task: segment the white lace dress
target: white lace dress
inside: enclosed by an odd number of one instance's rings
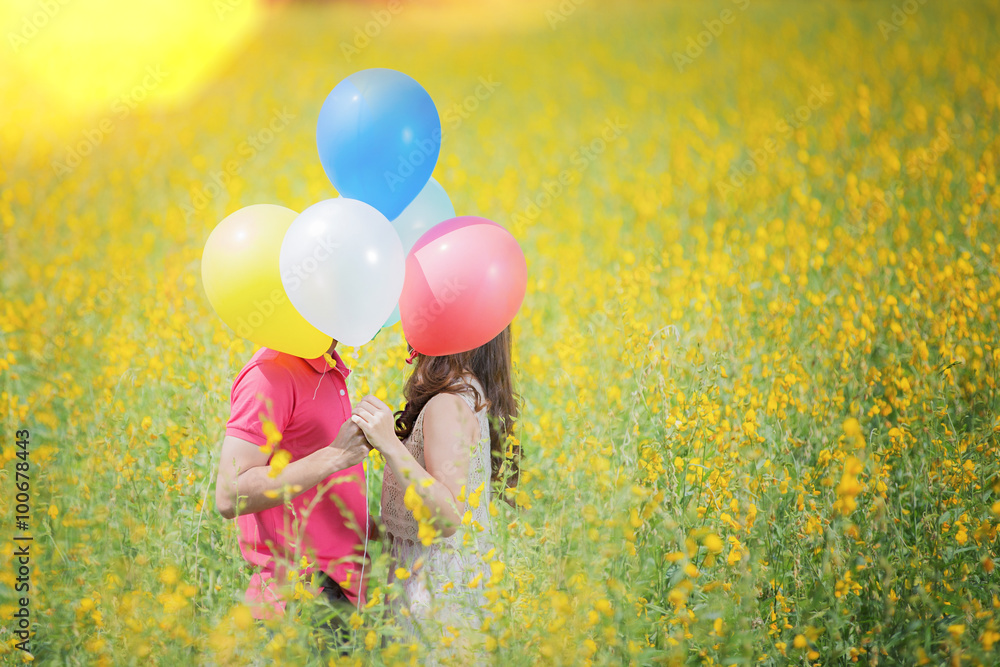
[[[438,536],[430,546],[425,546],[418,538],[418,522],[404,504],[405,490],[389,467],[384,470],[381,513],[394,563],[390,571],[389,584],[399,581],[404,594],[389,603],[398,622],[408,636],[405,640],[423,643],[431,650],[426,665],[455,656],[454,650],[443,645],[440,639],[463,635],[478,629],[489,613],[482,608],[488,603],[482,592],[490,576],[490,568],[481,557],[492,548],[489,508],[491,493],[490,435],[486,407],[477,412],[472,391],[459,393],[479,419],[480,437],[470,456],[466,496],[482,487],[478,507],[465,506],[471,514],[470,526],[462,525],[451,537]],[[421,466],[425,466],[423,434],[423,409],[415,420],[411,434],[403,443]],[[398,566],[412,573],[406,579],[397,579],[394,572]],[[481,386],[473,377],[467,380],[484,396]],[[479,583],[474,587],[467,586],[479,576]]]

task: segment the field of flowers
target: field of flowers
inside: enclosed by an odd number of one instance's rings
[[[1000,242],[998,176],[1000,157],[1000,11],[994,3],[720,1],[701,3],[596,3],[567,0],[510,7],[494,2],[470,9],[400,5],[383,26],[366,5],[277,7],[198,96],[172,108],[138,105],[84,155],[69,156],[99,114],[65,136],[1,133],[0,206],[3,302],[0,306],[0,400],[2,420],[0,647],[5,665],[29,660],[15,646],[15,431],[30,430],[32,655],[40,665],[306,664],[308,590],[271,637],[259,630],[241,601],[250,574],[239,554],[235,527],[213,511],[214,479],[232,380],[254,350],[214,316],[200,283],[200,256],[209,231],[228,213],[251,203],[277,203],[298,210],[334,194],[316,155],[315,120],[324,97],[341,78],[361,68],[390,67],[411,74],[434,96],[445,133],[435,174],[460,213],[490,217],[515,233],[528,258],[529,292],[514,326],[517,386],[524,403],[517,434],[526,455],[514,505],[493,503],[499,537],[490,580],[456,583],[486,587],[493,618],[477,641],[500,664],[996,664],[1000,659],[1000,461]],[[388,561],[374,544],[373,602],[352,619],[357,651],[342,664],[419,664],[428,646],[400,644],[384,610]],[[346,351],[353,401],[370,392],[399,408],[406,350],[399,324],[360,349]],[[370,460],[371,504],[378,507],[379,461]]]

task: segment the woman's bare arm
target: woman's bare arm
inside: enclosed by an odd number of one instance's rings
[[[370,443],[384,455],[387,464],[403,488],[412,485],[430,511],[434,525],[446,537],[454,534],[461,522],[466,503],[457,500],[468,478],[468,469],[471,452],[479,437],[479,423],[466,402],[456,394],[442,393],[433,397],[424,408],[423,427],[425,468],[418,463],[394,433],[392,413],[386,405],[373,396],[367,396],[354,410],[354,419],[366,434]]]

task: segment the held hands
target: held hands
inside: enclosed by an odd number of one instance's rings
[[[368,395],[353,409],[351,421],[359,427],[363,432],[371,446],[384,454],[387,449],[399,444],[399,441],[395,434],[394,417],[390,408],[378,398],[372,395]]]
[[[352,467],[363,461],[367,456],[371,449],[363,431],[351,419],[343,423],[336,438],[328,447],[341,450],[343,457],[344,468]]]

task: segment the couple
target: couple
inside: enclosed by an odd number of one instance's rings
[[[368,570],[367,541],[378,533],[368,513],[363,461],[373,447],[385,458],[381,512],[392,559],[390,582],[398,580],[403,593],[388,600],[411,640],[426,639],[433,646],[440,644],[437,628],[449,627],[450,645],[463,646],[470,630],[478,628],[485,599],[481,593],[490,573],[481,556],[490,549],[491,482],[500,479],[506,438],[518,413],[511,378],[511,334],[509,326],[491,341],[466,353],[432,357],[411,352],[416,365],[404,388],[405,408],[394,415],[380,399],[369,395],[352,409],[345,382],[350,371],[336,351],[335,340],[324,357],[305,359],[262,347],[239,373],[232,387],[231,408],[219,464],[216,487],[216,508],[225,519],[237,519],[241,554],[256,569],[244,598],[258,620],[284,613],[285,604],[276,588],[289,582],[289,564],[306,576],[318,570],[322,595],[335,605],[357,607],[365,603]],[[455,532],[462,524],[474,526],[471,539]],[[509,465],[502,472],[515,484],[517,471]],[[312,561],[302,568],[304,555]]]

